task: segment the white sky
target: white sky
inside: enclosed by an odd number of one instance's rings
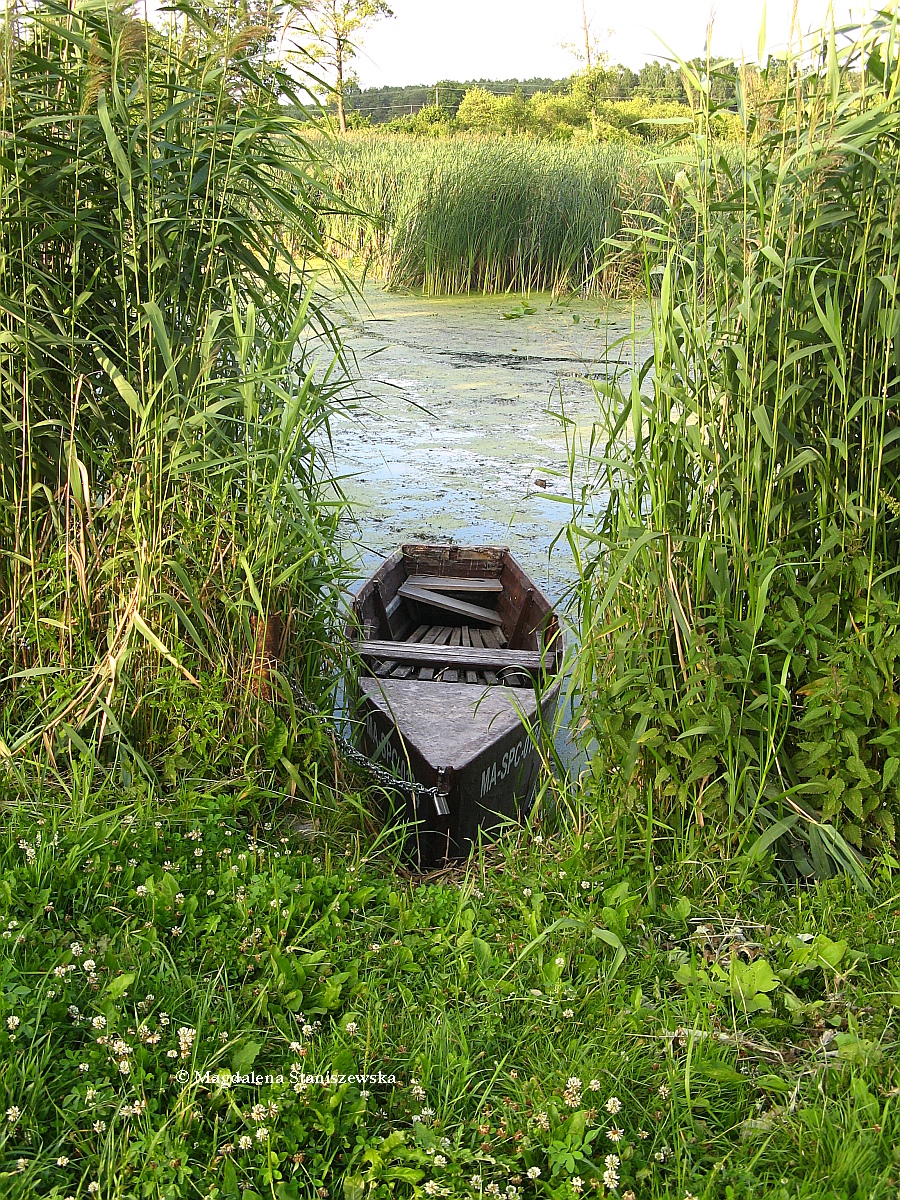
[[[583,42],[580,0],[390,0],[395,19],[380,21],[364,35],[355,65],[362,87],[436,82],[440,79],[566,77],[578,67],[574,56],[562,48],[562,43]],[[585,0],[592,34],[600,40],[613,61],[636,67],[667,54],[665,45],[684,58],[703,53],[709,19],[713,16],[712,51],[715,56],[755,59],[765,6],[767,51],[785,47],[789,38],[794,0],[699,0],[635,0],[613,4],[606,0]],[[820,27],[827,21],[828,0],[797,0],[798,26],[803,34]],[[888,8],[887,0],[875,5],[834,0],[834,18],[839,25],[871,8]]]

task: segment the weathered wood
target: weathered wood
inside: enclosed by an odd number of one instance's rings
[[[441,677],[444,682],[453,683],[457,682],[459,675],[457,669],[451,667],[442,669]],[[460,627],[453,627],[447,644],[449,648],[459,647],[461,644],[461,631]]]
[[[425,575],[412,575],[406,580],[409,584],[435,591],[457,591],[477,593],[501,593],[504,587],[498,578],[491,579]]]
[[[461,645],[471,647],[473,644],[470,627],[464,626],[461,631],[462,636],[461,641]],[[465,682],[469,684],[474,684],[478,682],[478,674],[476,671],[467,669],[465,673]]]
[[[393,636],[393,632],[387,610],[381,585],[380,583],[376,583],[373,591],[373,595],[375,610],[382,636],[389,638]]]
[[[433,645],[445,642],[449,639],[450,631],[450,627],[437,626],[433,626],[421,640],[423,644]],[[431,681],[434,676],[434,668],[431,666],[424,666],[419,670],[418,678],[424,681]]]
[[[395,665],[391,675],[394,678],[406,679],[415,674],[416,667],[410,665],[402,665]],[[409,643],[415,643],[420,641],[428,632],[430,627],[426,625],[420,625],[410,634],[404,640]],[[376,674],[380,673],[376,670]]]
[[[358,641],[355,648],[358,654],[364,658],[423,664],[436,667],[445,666],[483,670],[517,669],[528,672],[538,672],[543,668],[542,653],[531,651],[522,651],[417,643],[399,643],[381,640]]]
[[[398,589],[398,594],[406,599],[463,617],[493,625],[501,625],[502,619],[496,611],[436,593],[407,582]]]
[[[528,617],[532,604],[534,593],[534,588],[528,588],[518,615],[514,629],[510,637],[509,642],[510,649],[520,649],[524,636]]]
[[[475,629],[470,629],[471,645],[476,648],[481,648],[487,646],[490,648],[484,638],[486,631]],[[497,679],[496,672],[489,670],[484,670],[483,674],[485,682],[490,685],[496,683]]]

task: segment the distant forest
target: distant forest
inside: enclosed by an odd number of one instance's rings
[[[525,80],[443,80],[431,85],[412,85],[397,87],[360,88],[350,85],[345,89],[345,103],[348,110],[357,114],[358,120],[381,124],[416,113],[425,107],[438,106],[454,118],[466,92],[477,87],[498,96],[521,94],[526,98],[538,92],[565,95],[571,87],[571,79],[532,78]],[[593,91],[597,99],[624,100],[639,97],[660,101],[683,102],[687,99],[679,70],[668,64],[654,61],[635,71],[623,65],[595,67],[591,73]]]

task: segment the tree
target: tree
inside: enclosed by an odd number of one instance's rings
[[[345,134],[347,126],[344,102],[345,88],[349,82],[348,65],[356,54],[357,46],[354,39],[378,18],[394,16],[386,0],[296,0],[298,24],[294,27],[304,42],[303,50],[310,58],[325,65],[334,72],[334,84],[331,90],[335,98],[340,130]]]

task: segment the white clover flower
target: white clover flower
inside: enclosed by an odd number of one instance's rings
[[[591,1079],[589,1083],[589,1088],[592,1092],[596,1092],[600,1090],[602,1086],[601,1080],[597,1079]]]
[[[81,944],[76,941],[71,944],[69,948],[71,953],[75,957],[81,957],[83,953],[83,948]]]
[[[56,1165],[62,1167],[69,1165],[70,1159],[64,1155],[57,1158]]]
[[[92,1127],[95,1132],[100,1133],[104,1132],[107,1127],[106,1122],[102,1120],[98,1120],[94,1122]]]
[[[582,889],[590,889],[591,885],[590,881],[586,880],[582,880],[580,885]]]
[[[578,1176],[573,1176],[570,1181],[570,1184],[573,1190],[577,1193],[581,1193],[583,1190],[583,1180]]]
[[[424,1188],[425,1194],[431,1196],[439,1195],[441,1190],[439,1185],[434,1180],[430,1180],[425,1183]]]
[[[106,1027],[106,1017],[102,1015],[97,1015],[91,1019],[91,1024],[94,1029],[102,1029]]]
[[[299,1054],[302,1049],[302,1044],[296,1041],[292,1041],[289,1045],[289,1049],[292,1054]]]
[[[238,1147],[245,1150],[251,1148],[253,1143],[251,1137],[247,1135],[244,1135],[238,1138]]]
[[[527,898],[531,897],[534,893],[530,887],[524,887],[523,890],[523,895]]]
[[[95,960],[88,958],[83,961],[82,966],[85,972],[90,973],[94,971],[96,967],[96,963]]]
[[[135,891],[137,896],[144,897],[148,895],[148,889],[145,885],[141,884],[136,887]]]
[[[250,1109],[250,1118],[257,1123],[263,1121],[266,1116],[266,1109],[264,1105],[257,1103]]]
[[[356,1021],[352,1021],[347,1023],[346,1028],[346,1032],[351,1036],[355,1036],[358,1031],[358,1025]]]
[[[100,1185],[97,1181],[93,1181],[88,1184],[87,1190],[90,1195],[97,1195],[100,1190]]]
[[[20,1017],[12,1015],[7,1018],[7,1028],[12,1031],[18,1028],[20,1024]]]
[[[118,1069],[121,1074],[128,1075],[132,1069],[128,1059],[123,1058],[118,1063]]]
[[[574,1011],[570,1008],[566,1008],[568,1009],[563,1010],[562,1015],[564,1019],[571,1019],[574,1015]]]
[[[171,1049],[166,1052],[166,1056],[171,1059],[178,1058],[178,1051],[174,1050],[175,1049]]]
[[[658,1093],[659,1097],[664,1099],[669,1097],[671,1093],[668,1085],[664,1083],[661,1083],[658,1089]]]
[[[14,1124],[18,1121],[21,1115],[21,1110],[16,1106],[11,1106],[6,1111],[6,1118],[9,1123]]]
[[[446,1166],[447,1160],[445,1156],[438,1154],[436,1154],[433,1161],[435,1166]]]
[[[557,956],[554,960],[554,965],[560,968],[565,967],[565,958],[561,956]]]
[[[607,1131],[607,1138],[614,1143],[618,1143],[624,1135],[624,1131],[616,1126]]]
[[[178,1031],[178,1037],[180,1053],[183,1059],[189,1056],[196,1034],[196,1029],[189,1027],[181,1027]]]
[[[28,1160],[23,1157],[17,1158],[17,1168],[21,1173],[27,1168],[28,1164]]]
[[[622,1103],[618,1097],[613,1096],[608,1099],[604,1107],[609,1114],[614,1115],[621,1111],[622,1107]]]
[[[263,1141],[267,1139],[269,1135],[269,1132],[267,1128],[263,1126],[259,1126],[255,1133],[256,1141]]]
[[[79,1073],[86,1073],[89,1069],[89,1063],[80,1063],[78,1066]]]
[[[527,1177],[532,1180],[537,1179],[541,1174],[541,1168],[537,1166],[531,1166],[526,1172]]]

